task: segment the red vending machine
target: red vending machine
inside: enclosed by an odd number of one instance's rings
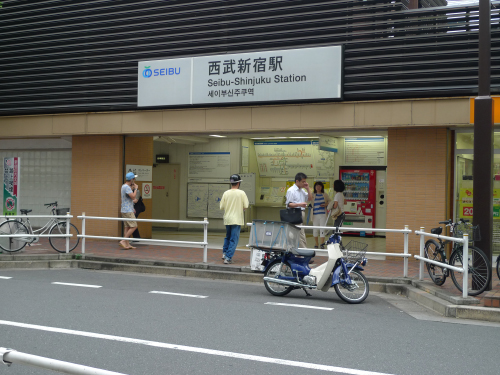
[[[344,208],[346,216],[343,226],[357,228],[367,228],[366,232],[353,232],[349,234],[372,235],[375,233],[368,229],[375,228],[376,187],[376,170],[342,170],[341,168],[340,173],[341,179],[345,185],[344,195],[346,202]]]

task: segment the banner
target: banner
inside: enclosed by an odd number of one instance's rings
[[[9,158],[4,158],[4,178],[3,201],[3,215],[18,215],[20,178],[20,158],[16,157],[11,157]]]

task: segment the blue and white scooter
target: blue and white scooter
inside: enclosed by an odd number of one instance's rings
[[[284,296],[296,289],[303,289],[307,296],[311,296],[307,290],[316,289],[325,292],[333,287],[339,297],[347,303],[356,304],[363,302],[369,295],[369,283],[361,271],[367,262],[363,251],[350,253],[348,262],[344,258],[343,250],[347,252],[341,245],[341,237],[338,230],[327,240],[328,261],[312,269],[308,266],[315,254],[315,250],[302,250],[296,249],[284,252],[266,252],[262,264],[264,268],[264,282],[266,289],[274,296]]]

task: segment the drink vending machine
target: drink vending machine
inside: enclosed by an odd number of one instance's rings
[[[348,234],[372,235],[375,233],[368,229],[375,228],[376,194],[376,170],[344,170],[340,169],[340,176],[345,185],[344,195],[346,203],[344,206],[346,217],[343,226],[357,228],[367,228],[366,232],[353,232]]]

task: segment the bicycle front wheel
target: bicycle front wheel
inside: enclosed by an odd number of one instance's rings
[[[498,278],[500,279],[500,255],[497,259],[496,271],[497,273]]]
[[[488,286],[492,276],[491,268],[491,264],[483,251],[477,247],[471,246],[469,247],[468,266],[468,295],[475,296],[484,292]],[[462,267],[463,263],[466,263],[462,261],[463,248],[459,246],[451,255],[449,264],[456,267]],[[456,287],[461,291],[463,291],[462,287],[463,283],[463,274],[452,270],[450,270],[451,277]]]
[[[439,243],[434,240],[430,239],[425,244],[425,257],[431,260],[440,262],[445,263],[444,254]],[[445,269],[436,265],[426,262],[426,266],[429,274],[432,280],[435,284],[439,286],[443,285],[446,280],[446,276]]]
[[[31,243],[33,241],[33,237],[28,237],[28,230],[26,226],[22,223],[18,221],[12,220],[7,220],[0,225],[0,235],[3,235],[0,238],[0,248],[8,252],[15,252],[19,251],[25,247],[27,243]],[[26,237],[9,237],[9,235],[26,235]]]
[[[61,253],[66,253],[66,237],[49,237],[49,241],[52,247],[57,251]],[[69,239],[69,250],[70,252],[75,249],[78,245],[80,240],[77,236],[79,233],[78,229],[72,224],[70,222],[70,227],[69,234],[73,235]],[[66,233],[67,223],[64,221],[55,223],[50,230],[50,235],[65,235]]]

